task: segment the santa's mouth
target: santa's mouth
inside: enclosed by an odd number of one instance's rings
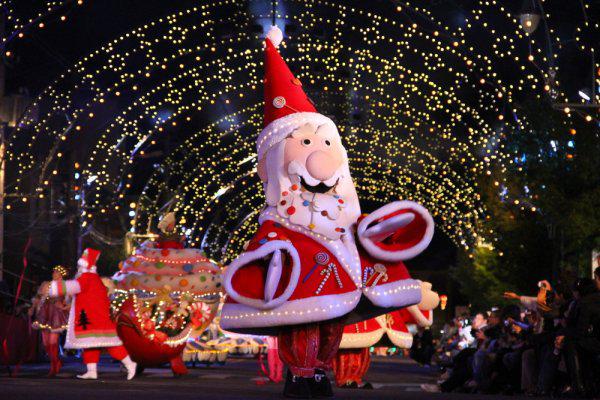
[[[316,185],[310,185],[306,182],[302,176],[300,176],[301,186],[306,190],[313,193],[326,193],[329,191],[334,188],[337,183],[337,180],[334,185],[330,186],[325,184],[326,183],[321,182]]]

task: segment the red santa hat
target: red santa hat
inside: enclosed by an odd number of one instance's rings
[[[282,58],[277,49],[283,38],[281,30],[274,25],[268,33],[265,42],[265,60],[264,95],[265,99],[264,110],[264,127],[257,140],[258,161],[262,159],[269,149],[286,138],[294,129],[307,123],[312,123],[316,125],[330,124],[335,127],[334,121],[317,112],[312,102],[307,96],[302,88],[302,84],[299,79],[294,76],[286,63]]]
[[[86,248],[83,252],[78,262],[79,271],[83,273],[84,272],[96,272],[96,263],[99,257],[101,252],[95,249],[90,248]]]

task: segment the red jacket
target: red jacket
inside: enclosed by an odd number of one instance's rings
[[[303,227],[291,224],[268,207],[260,217],[260,228],[243,253],[229,265],[224,276],[224,286],[228,296],[222,312],[221,324],[224,329],[246,331],[254,333],[268,332],[273,327],[329,320],[352,313],[349,317],[349,321],[361,321],[384,313],[391,308],[400,308],[419,303],[421,299],[421,282],[411,279],[402,260],[413,257],[426,248],[433,234],[433,220],[424,208],[412,202],[403,201],[390,204],[365,217],[355,226],[356,232],[347,233],[339,240],[330,240]],[[365,236],[365,231],[391,217],[410,212],[413,220],[379,242]],[[366,303],[364,307],[356,308],[361,298]]]
[[[110,316],[110,302],[108,296],[107,289],[102,282],[101,278],[94,272],[85,272],[74,280],[63,281],[59,284],[54,280],[50,287],[49,296],[56,296],[72,295],[73,299],[70,311],[65,347],[74,349],[117,346],[122,344],[117,334],[115,325]]]

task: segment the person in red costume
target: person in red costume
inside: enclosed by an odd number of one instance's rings
[[[115,325],[110,316],[110,303],[107,290],[96,271],[96,263],[100,255],[98,250],[86,248],[78,261],[78,272],[75,280],[54,281],[49,285],[48,296],[53,297],[59,297],[67,295],[73,296],[72,304],[69,315],[65,349],[83,349],[83,360],[87,368],[87,372],[76,377],[80,379],[97,379],[97,366],[101,351],[104,347],[113,358],[122,362],[127,371],[127,379],[130,380],[135,376],[137,364],[132,361],[117,334]]]
[[[432,310],[419,310],[415,305],[399,310],[369,320],[347,325],[344,329],[342,340],[337,354],[333,361],[333,369],[337,386],[343,388],[364,388],[369,389],[373,388],[372,384],[362,381],[370,366],[370,346],[383,346],[387,347],[394,346],[401,349],[411,349],[413,337],[409,330],[407,325],[417,325],[421,327],[429,327],[432,323]]]
[[[431,291],[431,286],[410,278],[403,261],[417,255],[428,246],[434,231],[433,219],[424,207],[408,200],[393,202],[362,218],[357,194],[350,174],[347,155],[335,123],[317,111],[302,89],[302,83],[291,72],[276,48],[284,35],[274,26],[265,39],[264,128],[257,139],[258,173],[264,185],[267,205],[259,217],[260,227],[242,254],[229,265],[224,276],[224,287],[228,295],[222,311],[221,325],[226,330],[278,336],[280,357],[289,367],[283,394],[290,397],[332,396],[331,385],[325,373],[337,351],[345,324],[372,318],[395,309],[417,304],[423,309],[437,306],[438,295]]]

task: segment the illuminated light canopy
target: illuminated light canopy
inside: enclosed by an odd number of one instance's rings
[[[66,71],[38,97],[9,142],[9,161],[24,177],[46,164],[36,187],[30,188],[18,180],[11,191],[47,192],[49,174],[62,172],[57,154],[86,140],[95,143],[89,152],[79,159],[83,226],[120,214],[131,215],[124,229],[142,233],[154,226],[166,204],[177,214],[192,246],[201,246],[209,257],[225,263],[238,253],[257,227],[257,214],[265,202],[256,169],[255,139],[262,128],[262,37],[271,20],[270,2],[246,4],[232,0],[217,0],[150,21],[133,29],[90,53]],[[439,228],[459,246],[469,249],[478,239],[477,222],[485,217],[477,184],[478,177],[512,162],[514,155],[505,150],[501,140],[507,132],[528,127],[517,114],[513,102],[519,97],[548,95],[545,47],[523,32],[523,18],[506,10],[500,1],[481,1],[455,24],[452,16],[441,15],[430,2],[384,3],[374,11],[359,3],[312,0],[278,2],[276,20],[285,34],[281,51],[321,113],[334,117],[349,155],[351,170],[365,211],[399,198],[420,202],[433,213]],[[40,163],[32,154],[47,154],[46,163]]]

